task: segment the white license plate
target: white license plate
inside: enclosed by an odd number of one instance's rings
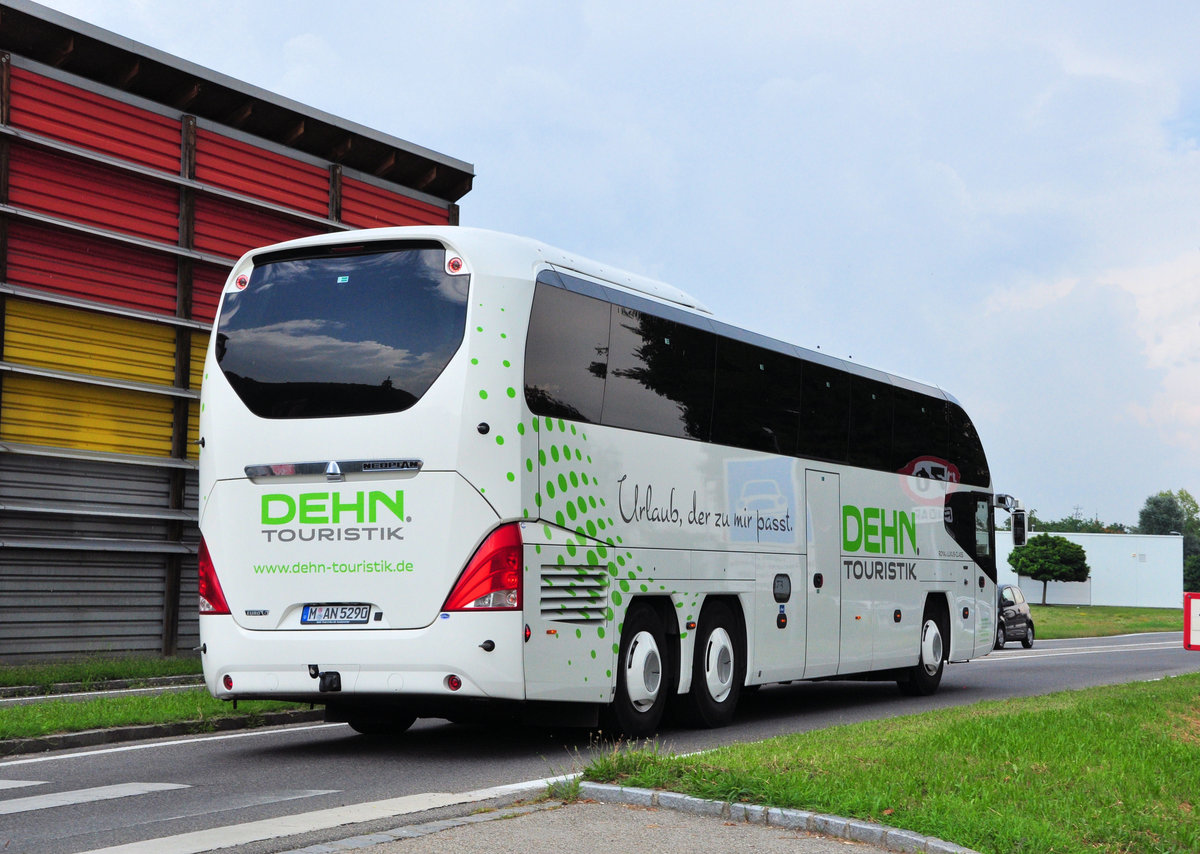
[[[367,624],[370,614],[371,606],[364,604],[315,604],[304,606],[301,619],[301,624]]]

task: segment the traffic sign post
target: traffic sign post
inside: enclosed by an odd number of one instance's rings
[[[1200,593],[1184,593],[1184,647],[1189,650],[1200,651]]]

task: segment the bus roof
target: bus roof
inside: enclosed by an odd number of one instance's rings
[[[547,268],[573,276],[581,276],[596,280],[612,294],[627,294],[631,299],[615,298],[615,302],[643,311],[653,310],[650,305],[638,304],[643,299],[662,307],[658,312],[674,320],[752,344],[854,374],[960,404],[954,396],[935,385],[907,378],[776,339],[717,320],[705,305],[679,288],[553,247],[533,239],[491,230],[459,226],[402,226],[317,235],[260,248],[247,253],[234,267],[235,273],[255,256],[266,252],[360,241],[369,242],[403,239],[436,239],[473,258],[473,265],[482,260],[488,274],[519,278],[535,278],[540,270]]]

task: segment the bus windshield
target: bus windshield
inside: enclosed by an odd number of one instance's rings
[[[454,276],[445,271],[445,249],[435,242],[364,244],[358,252],[296,251],[259,256],[243,290],[227,292],[220,317],[216,353],[221,370],[248,409],[259,417],[281,419],[369,415],[402,411],[414,405],[438,377],[460,345],[465,327],[468,276]]]

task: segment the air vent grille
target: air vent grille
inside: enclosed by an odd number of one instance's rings
[[[604,621],[607,604],[607,591],[609,576],[606,567],[583,565],[541,566],[540,587],[540,613],[544,620],[580,624],[592,624]]]

